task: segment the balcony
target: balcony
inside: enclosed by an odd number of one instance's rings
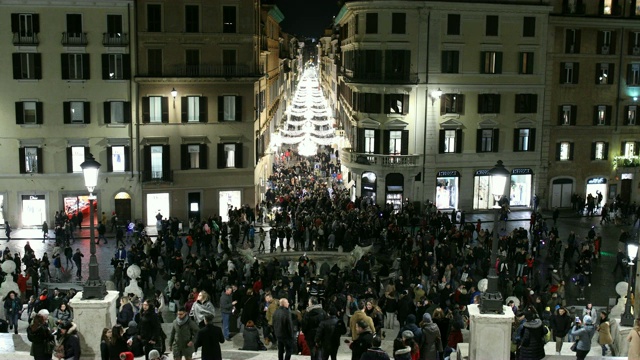
[[[376,166],[384,168],[413,167],[421,166],[421,155],[386,155],[361,153],[353,152],[352,149],[346,148],[341,153],[341,160],[344,165],[351,167],[360,165],[363,166]]]
[[[352,83],[386,84],[414,84],[418,82],[418,78],[417,74],[401,73],[366,72],[356,71],[345,69],[344,74],[346,81]]]
[[[114,46],[116,47],[127,46],[129,43],[129,38],[127,33],[103,33],[103,38],[102,42],[105,47],[110,47]]]
[[[614,170],[620,168],[639,167],[640,165],[640,156],[614,156],[612,164]]]
[[[86,46],[88,43],[87,37],[87,33],[75,33],[63,32],[62,41],[62,45],[67,46]]]
[[[142,182],[147,182],[147,183],[151,182],[160,183],[173,183],[173,171],[142,171]]]
[[[233,77],[241,77],[252,76],[249,66],[243,65],[232,65],[228,66],[220,65],[175,65],[169,67],[162,74],[163,77],[222,77],[226,78]]]
[[[16,45],[38,45],[39,43],[38,34],[36,33],[21,33],[15,32],[17,33],[13,33],[13,44]]]

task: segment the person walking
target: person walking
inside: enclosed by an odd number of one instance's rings
[[[367,321],[363,320],[359,320],[355,323],[356,327],[357,336],[355,340],[348,342],[350,348],[352,352],[351,360],[360,360],[362,356],[368,349],[372,347],[373,335],[370,327]],[[345,340],[346,343],[349,340]]]
[[[229,329],[231,317],[234,305],[236,305],[237,301],[233,300],[232,295],[233,290],[232,286],[226,286],[225,291],[221,294],[220,303],[220,309],[222,316],[222,328],[224,337],[226,341],[230,341],[230,331]]]
[[[212,314],[207,314],[204,318],[205,326],[198,331],[194,344],[195,352],[202,346],[201,359],[204,360],[221,360],[222,358],[220,344],[224,343],[225,341],[221,328],[213,324],[214,318]]]
[[[10,291],[4,299],[4,307],[5,315],[6,319],[9,324],[9,330],[14,329],[15,334],[18,334],[18,320],[22,314],[22,303],[18,295],[15,291]]]
[[[142,310],[136,317],[136,323],[138,324],[139,336],[144,347],[144,353],[147,354],[147,360],[148,360],[148,354],[153,349],[158,350],[163,353],[165,348],[164,341],[166,337],[161,327],[161,324],[155,311],[155,307],[150,302],[150,300],[145,300],[142,305]]]
[[[295,336],[291,314],[289,307],[289,301],[285,298],[279,299],[279,306],[273,315],[272,319],[275,336],[277,340],[278,352],[278,360],[290,360],[292,353]]]
[[[344,326],[344,322],[342,322],[342,328],[339,328],[338,323],[338,312],[335,306],[331,305],[328,310],[329,317],[321,321],[318,327],[315,337],[315,342],[320,352],[320,356],[322,360],[329,360],[327,359],[336,360],[337,358],[337,353],[340,343],[340,338],[346,331],[346,326]]]
[[[35,360],[51,360],[52,358],[54,336],[49,328],[48,323],[44,315],[36,314],[31,324],[27,329],[27,334],[28,340],[32,342],[31,349],[31,353],[34,359]]]
[[[304,314],[301,327],[302,331],[305,336],[305,340],[310,350],[312,360],[313,359],[318,359],[318,345],[315,340],[316,338],[316,333],[320,323],[326,318],[326,314],[316,296],[311,296],[308,301],[308,306]]]
[[[11,239],[11,235],[12,229],[8,221],[5,221],[5,234],[7,238],[7,241],[10,241]]]
[[[106,227],[104,223],[103,222],[99,222],[97,230],[98,230],[98,238],[96,242],[96,244],[100,244],[100,240],[103,239],[105,244],[108,244],[108,241],[106,237]]]
[[[608,344],[612,356],[615,356],[613,346],[613,341],[610,330],[610,325],[607,310],[600,310],[600,322],[596,329],[597,329],[599,335],[598,338],[598,343],[602,348],[602,356],[605,356],[607,352],[607,346]]]
[[[75,253],[73,255],[73,262],[75,263],[76,267],[76,276],[79,281],[82,277],[81,271],[82,259],[84,256],[81,252],[79,248],[77,248]]]
[[[574,325],[572,329],[570,334],[576,338],[577,345],[576,346],[576,350],[577,360],[584,360],[589,352],[591,348],[591,340],[596,331],[591,316],[585,315],[582,321],[578,319]]]
[[[556,354],[560,356],[564,340],[564,339],[571,329],[573,321],[566,308],[560,306],[555,312],[551,319],[550,323],[550,327],[553,332],[553,336],[555,340],[556,344]]]
[[[173,353],[173,358],[176,360],[180,360],[184,357],[185,360],[191,360],[194,352],[194,342],[199,330],[198,326],[194,321],[190,319],[184,307],[180,307],[177,312],[177,316],[173,323],[169,340],[169,351]]]
[[[428,312],[425,312],[420,324],[422,332],[422,339],[418,339],[418,343],[420,344],[420,356],[422,360],[434,360],[439,359],[438,354],[443,352],[441,334],[438,325],[433,322],[431,316]]]
[[[43,241],[41,242],[45,243],[45,240],[49,238],[49,229],[48,225],[46,221],[44,221],[42,225],[43,239]]]

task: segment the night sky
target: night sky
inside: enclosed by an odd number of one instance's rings
[[[274,0],[275,3],[284,15],[285,19],[280,24],[284,31],[290,34],[318,38],[322,36],[324,29],[330,26],[335,15],[339,12],[340,8],[338,4],[338,0]]]

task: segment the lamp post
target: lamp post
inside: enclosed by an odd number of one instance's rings
[[[173,108],[175,108],[175,102],[177,95],[177,91],[174,86],[174,88],[173,89],[172,87],[171,94],[173,98]]]
[[[508,170],[503,165],[502,161],[498,160],[497,164],[489,172],[491,179],[491,193],[495,196],[498,203],[495,215],[492,244],[492,248],[488,278],[488,286],[486,291],[482,293],[479,306],[481,313],[492,313],[503,314],[503,301],[501,292],[499,290],[498,277],[495,265],[497,256],[499,238],[498,234],[500,218],[502,211],[503,202],[502,198],[504,197],[507,181],[510,174]]]
[[[93,193],[98,181],[99,169],[101,165],[94,159],[93,155],[89,153],[86,157],[84,162],[80,164],[83,172],[85,184],[89,192],[90,220],[90,250],[89,273],[89,277],[83,285],[83,300],[94,299],[103,299],[107,292],[104,282],[99,278],[99,268],[96,255],[96,248],[94,230],[95,230],[94,217],[94,203],[95,197]]]
[[[628,242],[627,245],[627,252],[629,259],[629,274],[627,295],[625,307],[625,310],[621,317],[620,325],[623,326],[632,327],[634,324],[634,316],[631,312],[631,298],[632,283],[633,271],[633,262],[637,256],[639,247],[637,242]]]

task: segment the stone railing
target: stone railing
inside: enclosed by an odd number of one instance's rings
[[[341,153],[341,160],[343,163],[368,165],[388,167],[413,167],[421,164],[421,155],[391,155],[373,154],[352,152],[352,149],[345,148]]]

